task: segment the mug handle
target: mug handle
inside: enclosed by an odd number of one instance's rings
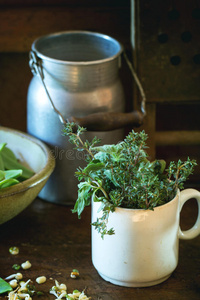
[[[182,209],[184,204],[189,200],[192,198],[195,198],[197,202],[198,206],[198,215],[195,223],[193,227],[188,230],[184,231],[181,230],[180,225],[179,228],[179,238],[182,239],[186,240],[195,238],[196,237],[200,234],[200,192],[194,189],[186,189],[180,192],[180,213]]]

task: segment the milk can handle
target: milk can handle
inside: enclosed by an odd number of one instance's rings
[[[126,61],[137,85],[140,92],[142,98],[141,105],[141,111],[136,110],[128,113],[112,113],[114,112],[106,113],[97,113],[91,114],[85,117],[79,118],[72,116],[66,120],[59,110],[55,106],[53,101],[49,93],[44,80],[44,76],[42,66],[42,61],[39,59],[34,51],[30,51],[29,58],[29,65],[33,74],[36,75],[38,74],[41,80],[51,105],[54,110],[58,115],[60,119],[61,123],[65,124],[68,122],[74,122],[79,125],[88,129],[86,130],[97,131],[105,131],[122,128],[123,127],[131,124],[135,126],[139,126],[143,123],[143,119],[146,114],[145,103],[146,105],[146,97],[143,88],[137,75],[133,68],[133,67],[127,56],[125,52],[123,52]]]
[[[49,100],[54,110],[58,115],[60,119],[60,121],[64,124],[66,124],[66,121],[61,113],[55,106],[52,100],[45,83],[44,81],[44,77],[42,67],[41,60],[39,60],[35,52],[34,51],[30,51],[29,56],[29,65],[33,74],[36,75],[38,74],[39,75],[45,90]]]
[[[128,58],[124,50],[123,53],[123,54],[126,62],[136,83],[140,92],[141,96],[141,111],[145,117],[146,114],[146,96],[142,85],[138,77],[136,72],[135,71],[131,62]]]

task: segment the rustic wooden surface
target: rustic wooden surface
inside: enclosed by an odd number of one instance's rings
[[[35,295],[32,299],[54,299],[55,297],[49,294],[49,290],[54,284],[54,279],[66,284],[70,293],[74,289],[84,290],[86,287],[87,295],[92,297],[93,300],[107,300],[126,299],[130,300],[134,299],[147,300],[195,300],[200,299],[200,236],[192,240],[186,241],[180,241],[180,251],[179,264],[177,268],[169,279],[163,283],[153,287],[143,288],[131,288],[119,287],[106,282],[98,275],[91,262],[90,231],[90,206],[85,210],[80,221],[76,215],[71,213],[71,207],[61,206],[44,201],[37,198],[30,206],[19,215],[12,220],[0,226],[0,277],[4,278],[13,273],[12,266],[15,263],[21,263],[29,259],[32,264],[32,268],[23,272],[25,278],[34,280],[39,276],[44,274],[47,278],[47,282],[39,286],[36,284],[37,289],[44,292],[44,295],[39,298]],[[194,222],[196,215],[192,209],[197,209],[195,201],[191,200],[184,207],[181,217],[182,229],[188,229]],[[21,252],[16,256],[12,256],[8,251],[10,246],[18,246]],[[70,278],[70,273],[74,267],[80,271],[80,279],[75,279]],[[6,297],[1,296],[0,299],[5,300]]]

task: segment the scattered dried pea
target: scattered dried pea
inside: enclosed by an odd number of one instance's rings
[[[45,282],[46,282],[46,277],[45,276],[41,276],[36,278],[36,282],[39,284],[41,284]]]
[[[18,284],[18,281],[15,279],[14,279],[9,282],[9,283],[12,288],[16,288]]]
[[[20,265],[16,264],[15,264],[11,267],[15,270],[18,270],[22,267]]]
[[[73,269],[70,276],[71,278],[76,279],[78,276],[79,278],[79,271],[77,269]]]
[[[19,248],[15,246],[9,248],[9,252],[13,255],[15,255],[19,254]]]
[[[31,268],[32,265],[31,264],[29,261],[27,261],[23,263],[22,262],[21,266],[23,269],[27,269]]]

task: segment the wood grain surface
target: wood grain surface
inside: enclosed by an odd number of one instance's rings
[[[31,269],[22,271],[25,279],[31,278],[35,284],[38,290],[43,291],[44,295],[39,298],[35,295],[33,299],[54,299],[55,297],[49,294],[49,290],[54,284],[55,278],[61,283],[66,283],[69,293],[75,289],[82,290],[86,288],[86,294],[94,300],[115,300],[119,299],[126,300],[138,299],[143,300],[181,300],[196,300],[200,298],[200,236],[192,240],[186,241],[180,241],[180,252],[179,263],[177,268],[169,279],[163,283],[153,287],[143,288],[128,288],[116,286],[101,279],[92,264],[91,258],[90,211],[90,206],[85,210],[80,220],[78,220],[77,215],[71,212],[71,207],[61,206],[44,201],[37,198],[29,207],[14,219],[0,226],[0,277],[4,278],[13,273],[12,266],[15,263],[21,263],[28,260],[32,263]],[[181,223],[182,229],[187,229],[193,225],[197,209],[196,202],[192,200],[185,205],[181,215]],[[18,246],[21,252],[16,256],[12,256],[9,252],[10,246]],[[74,279],[70,278],[70,274],[73,268],[79,269],[80,275],[79,279]],[[44,274],[47,278],[47,282],[41,285],[35,283],[35,279]],[[1,296],[0,299],[5,300],[6,297]]]

